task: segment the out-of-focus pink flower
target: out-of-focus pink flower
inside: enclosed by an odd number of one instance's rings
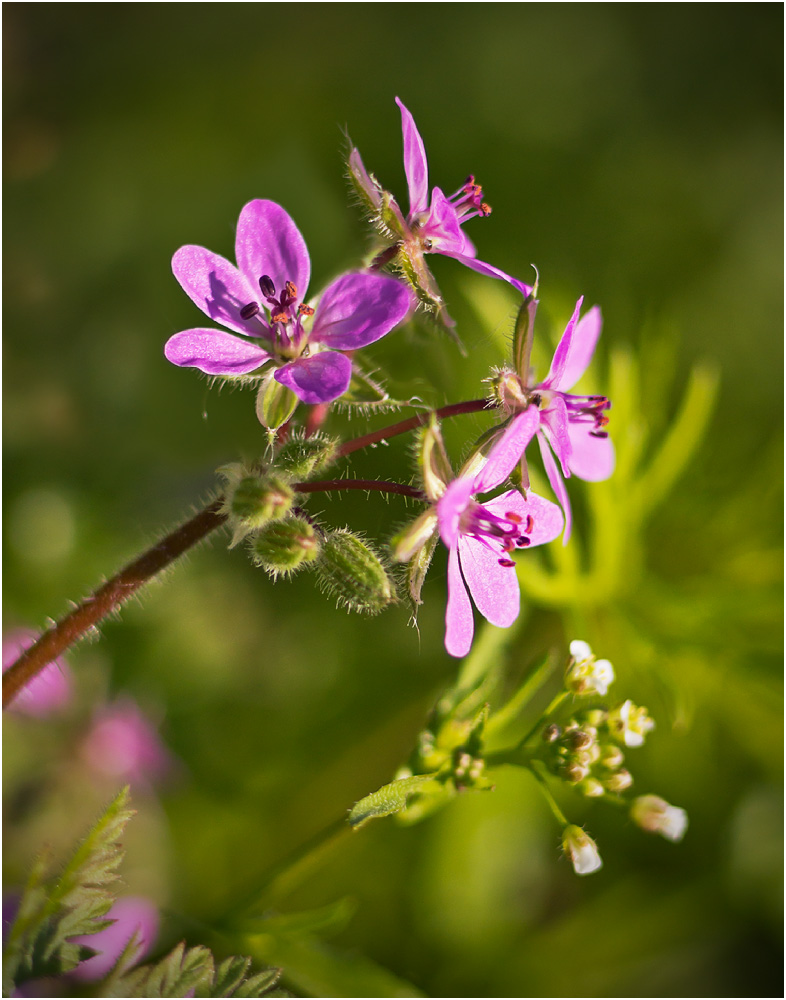
[[[130,896],[118,899],[105,917],[115,921],[111,926],[95,934],[75,937],[73,942],[94,948],[98,954],[79,964],[72,974],[74,978],[86,981],[96,981],[104,978],[113,967],[131,938],[136,934],[138,945],[132,958],[133,962],[138,962],[149,952],[155,941],[158,931],[159,920],[157,907],[147,898]]]
[[[149,783],[164,776],[173,766],[173,758],[160,739],[155,728],[131,698],[123,697],[99,711],[81,749],[81,756],[94,771],[119,780],[134,783]]]
[[[63,658],[57,658],[44,668],[22,689],[9,706],[9,711],[36,717],[44,717],[62,710],[70,702],[72,681],[71,673]],[[2,649],[3,674],[17,659],[20,655],[38,639],[38,634],[30,630],[18,629],[9,633],[3,638]]]

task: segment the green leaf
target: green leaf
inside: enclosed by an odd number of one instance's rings
[[[102,996],[130,998],[145,997],[184,997],[193,991],[195,997],[206,998],[279,996],[288,994],[273,990],[280,976],[280,969],[269,969],[247,976],[252,958],[234,956],[226,959],[216,967],[212,953],[205,947],[200,945],[187,949],[184,942],[180,942],[174,949],[158,962],[140,966],[118,975],[115,971],[103,984]]]
[[[405,808],[410,797],[421,790],[430,782],[436,783],[434,774],[416,775],[399,779],[388,784],[358,801],[350,810],[348,821],[353,828],[357,829],[372,819],[386,816],[400,811]]]
[[[93,950],[66,940],[72,936],[94,934],[110,925],[112,921],[102,920],[114,901],[114,888],[118,878],[116,870],[124,854],[119,839],[134,810],[128,809],[129,791],[127,786],[116,797],[79,847],[58,878],[44,878],[49,862],[46,855],[42,855],[34,866],[3,952],[4,978],[4,993],[9,996],[15,986],[29,979],[56,976],[72,969],[81,961],[93,954]]]

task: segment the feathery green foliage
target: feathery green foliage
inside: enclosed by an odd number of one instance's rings
[[[116,870],[124,854],[119,839],[134,810],[128,809],[129,791],[127,785],[115,798],[78,848],[59,876],[47,878],[48,855],[42,854],[34,866],[23,895],[3,953],[3,992],[10,996],[13,986],[30,979],[59,975],[72,969],[81,961],[92,956],[94,950],[67,940],[73,936],[97,933],[112,922],[102,919],[114,901],[113,887],[119,879]]]

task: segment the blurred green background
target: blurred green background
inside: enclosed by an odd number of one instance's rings
[[[168,261],[181,243],[199,243],[231,258],[237,212],[253,196],[277,200],[293,215],[311,249],[313,290],[361,258],[367,242],[358,212],[347,208],[341,156],[346,128],[370,169],[404,200],[398,94],[415,116],[428,150],[432,181],[450,192],[474,172],[495,212],[467,227],[481,258],[524,278],[534,262],[541,276],[540,338],[559,334],[579,293],[602,306],[605,324],[594,390],[607,391],[605,359],[630,347],[642,380],[640,423],[611,428],[619,440],[649,426],[654,449],[697,361],[719,366],[722,383],[708,438],[648,526],[643,571],[585,612],[586,635],[570,635],[564,608],[531,606],[511,663],[519,674],[548,646],[583,637],[618,668],[620,695],[648,705],[659,726],[632,764],[639,792],[657,792],[688,810],[692,827],[679,847],[644,835],[619,813],[566,796],[563,806],[597,838],[606,864],[598,875],[578,880],[558,853],[559,832],[526,774],[502,772],[493,795],[466,795],[419,827],[380,822],[341,842],[281,909],[321,907],[348,895],[358,908],[329,941],[267,956],[293,969],[290,988],[315,996],[407,995],[456,996],[772,996],[781,981],[782,819],[781,768],[782,6],[774,4],[14,4],[4,4],[5,624],[42,627],[207,497],[218,465],[264,448],[250,392],[221,392],[162,358],[164,340],[202,317],[172,278]],[[150,894],[171,914],[172,931],[200,941],[206,924],[274,864],[391,776],[410,749],[429,707],[457,670],[443,649],[444,557],[431,570],[418,635],[403,604],[370,621],[338,612],[304,579],[276,586],[218,539],[186,560],[71,655],[80,695],[68,716],[53,724],[14,719],[6,722],[6,887],[20,883],[37,843],[69,844],[113,790],[79,771],[75,749],[93,711],[105,698],[127,692],[156,720],[181,769],[157,797],[141,789],[127,867],[128,890]],[[368,354],[392,375],[391,388],[441,403],[476,396],[509,331],[514,301],[506,289],[439,258],[433,265],[470,355],[463,359],[447,339],[418,330],[394,334]],[[384,539],[411,514],[399,499],[323,498],[310,509]],[[406,441],[351,461],[354,475],[410,476]],[[463,417],[448,432],[453,454],[486,424]],[[572,490],[581,529],[588,488]]]

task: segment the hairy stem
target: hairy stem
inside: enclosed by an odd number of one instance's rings
[[[220,513],[221,500],[216,500],[125,567],[38,639],[3,675],[3,707],[7,706],[20,690],[44,667],[67,649],[159,572],[225,522],[226,517]]]
[[[433,413],[439,418],[445,418],[468,413],[477,412],[491,408],[488,399],[478,399],[449,405],[435,411],[427,410],[399,422],[361,436],[346,442],[339,447],[336,453],[339,458],[368,446],[415,429],[427,423]]]
[[[221,512],[223,501],[220,497],[129,564],[42,635],[3,675],[3,707],[7,707],[17,694],[37,673],[85,635],[158,573],[226,522],[226,515]],[[296,491],[305,493],[347,490],[367,490],[401,495],[424,501],[425,495],[415,487],[383,480],[335,479],[292,484]],[[429,419],[430,411],[348,441],[336,452],[339,457],[419,427]],[[487,400],[473,400],[446,406],[436,411],[437,416],[446,417],[479,411],[487,407]]]

